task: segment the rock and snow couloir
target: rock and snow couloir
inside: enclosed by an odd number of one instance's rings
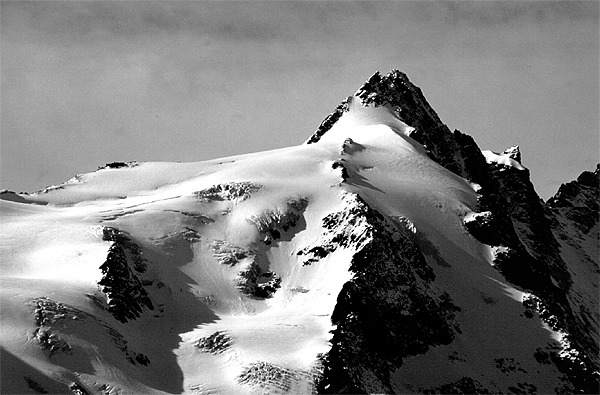
[[[598,390],[600,313],[598,301],[599,171],[583,173],[578,180],[562,186],[557,195],[544,204],[535,192],[517,146],[500,153],[481,151],[473,139],[460,131],[451,132],[405,75],[395,70],[386,75],[375,74],[352,96],[343,101],[303,145],[197,163],[116,163],[32,194],[1,193],[1,393],[194,393],[590,393]]]

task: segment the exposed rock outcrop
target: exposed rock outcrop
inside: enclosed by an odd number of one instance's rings
[[[385,106],[391,108],[398,118],[415,129],[409,135],[425,147],[430,157],[454,173],[481,184],[486,181],[485,159],[472,137],[457,130],[451,132],[426,100],[421,90],[412,83],[405,74],[396,69],[383,76],[378,71],[353,95],[365,106]],[[307,143],[316,143],[348,109],[349,100],[346,98],[307,141]]]
[[[281,278],[272,271],[263,269],[259,263],[258,257],[254,255],[252,260],[245,270],[243,270],[238,273],[237,284],[238,289],[244,294],[258,298],[269,298],[280,288],[281,282]]]
[[[107,296],[108,311],[118,320],[122,322],[138,318],[145,309],[153,310],[153,305],[136,272],[145,271],[146,261],[141,256],[139,248],[126,234],[114,228],[106,227],[103,230],[103,240],[114,242],[109,249],[106,260],[100,267],[103,277],[97,284],[102,287],[102,292]]]
[[[36,329],[34,333],[42,349],[47,350],[50,357],[62,353],[73,354],[75,351],[73,346],[67,341],[72,337],[101,335],[120,351],[130,364],[147,366],[151,361],[143,354],[132,351],[123,335],[107,322],[73,306],[44,297],[31,300],[35,307],[34,314]],[[94,338],[97,342],[105,339]]]
[[[318,142],[325,133],[331,129],[331,128],[341,117],[349,109],[350,97],[348,97],[339,104],[334,111],[325,118],[317,129],[313,134],[306,142],[308,144]]]
[[[450,383],[437,387],[422,389],[418,392],[425,394],[488,394],[493,393],[488,389],[483,386],[480,382],[470,377],[464,377],[454,382]],[[522,393],[527,393],[525,392],[512,392],[517,394]]]
[[[338,248],[350,248],[355,251],[350,269],[354,274],[353,278],[342,287],[331,321],[337,326],[333,333],[332,348],[323,358],[324,373],[318,385],[319,391],[326,393],[391,393],[390,372],[401,366],[404,357],[426,352],[430,346],[450,343],[459,329],[454,319],[457,308],[446,293],[440,292],[432,285],[435,275],[417,246],[411,239],[401,235],[411,230],[401,230],[357,195],[345,194],[343,198],[347,205],[344,210],[330,215],[323,220],[324,234],[322,246],[309,248],[306,255],[312,254],[315,265],[319,254],[325,255],[333,251],[334,245]]]
[[[113,169],[126,168],[135,167],[139,165],[139,163],[135,161],[130,161],[132,162],[112,162],[107,164],[103,166],[98,167],[98,170],[109,169]]]
[[[255,253],[254,251],[246,249],[233,245],[227,241],[221,240],[213,240],[210,244],[214,257],[222,264],[234,266],[244,259],[254,257]]]
[[[20,387],[38,392],[52,392],[45,377],[60,372],[62,383],[74,393],[158,392],[207,394],[216,392],[289,393],[597,393],[600,374],[600,304],[597,293],[600,283],[600,166],[565,185],[546,204],[537,196],[517,145],[500,152],[482,151],[470,136],[445,126],[420,91],[403,73],[395,70],[386,75],[376,73],[351,97],[343,101],[306,142],[321,145],[297,147],[274,156],[248,155],[218,163],[134,167],[136,162],[113,162],[100,169],[102,174],[77,176],[65,184],[45,189],[48,203],[81,202],[76,208],[24,206],[8,213],[28,225],[12,221],[9,228],[25,233],[35,229],[35,238],[10,235],[2,240],[13,289],[4,290],[8,315],[18,324],[24,299],[36,347],[15,345],[25,364],[38,357],[41,375],[24,366]],[[39,281],[40,268],[60,260],[56,267],[84,267],[100,250],[108,253],[99,271],[85,270],[82,286],[72,287],[74,278]],[[119,227],[102,227],[102,244],[90,234],[75,235],[96,220]],[[8,210],[30,201],[28,195],[0,191]],[[97,201],[95,191],[118,185],[119,195]],[[53,299],[31,297],[30,286]],[[135,175],[150,181],[136,180],[131,190],[127,184]],[[38,232],[34,223],[49,227]]]
[[[302,217],[304,211],[308,205],[308,200],[303,197],[290,197],[286,203],[284,208],[277,207],[273,209],[266,210],[260,214],[251,216],[247,221],[253,224],[262,236],[262,241],[269,246],[273,241],[281,238],[282,234],[297,226]]]
[[[218,354],[222,353],[228,349],[231,345],[232,339],[224,332],[216,331],[212,335],[199,339],[195,346],[201,351],[214,354]]]
[[[288,368],[267,362],[259,361],[244,368],[243,372],[238,378],[238,382],[243,385],[253,389],[253,392],[266,393],[308,393],[312,388],[303,388],[302,383],[309,382],[310,373],[300,370]]]
[[[235,201],[240,202],[249,198],[254,193],[260,190],[261,186],[248,182],[231,182],[229,183],[219,184],[203,190],[199,191],[193,193],[193,196],[204,202],[219,201]]]
[[[588,171],[583,172],[576,180],[566,184],[562,184],[556,195],[550,198],[546,203],[549,209],[556,215],[560,217],[565,225],[570,225],[586,236],[600,221],[600,187],[600,164],[598,164],[594,172]]]

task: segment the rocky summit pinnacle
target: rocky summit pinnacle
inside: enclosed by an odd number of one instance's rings
[[[372,75],[367,81],[354,95],[360,99],[362,104],[366,106],[390,106],[398,115],[401,120],[416,129],[427,130],[433,131],[444,126],[437,114],[429,104],[419,88],[410,82],[406,75],[398,70],[393,70],[383,76],[378,72]]]
[[[406,75],[398,70],[393,70],[383,76],[377,71],[360,87],[354,95],[364,107],[372,106],[376,107],[387,106],[405,123],[417,129],[432,131],[445,127],[434,110],[429,104],[418,87],[411,83]],[[342,102],[323,122],[307,142],[312,143],[317,142],[349,108],[348,104],[352,96]]]

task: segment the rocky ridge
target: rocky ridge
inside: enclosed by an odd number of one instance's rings
[[[569,376],[575,392],[586,393],[598,389],[600,367],[598,334],[600,329],[598,317],[588,306],[598,306],[597,299],[583,298],[572,289],[572,271],[565,260],[559,238],[568,239],[560,227],[572,226],[584,235],[592,232],[592,238],[598,239],[598,167],[595,173],[585,172],[574,182],[562,186],[557,195],[545,204],[538,196],[530,180],[529,171],[520,165],[521,155],[517,145],[501,153],[489,156],[506,157],[508,161],[488,160],[471,137],[457,130],[451,132],[427,102],[420,89],[411,83],[406,75],[396,69],[383,76],[378,71],[359,89],[353,98],[344,100],[325,120],[306,143],[316,143],[348,109],[347,103],[352,99],[358,99],[364,107],[388,107],[397,117],[413,129],[408,135],[422,145],[431,159],[456,174],[479,185],[479,212],[466,217],[465,226],[472,235],[483,243],[492,246],[495,252],[494,265],[510,283],[519,289],[535,295],[540,316],[551,326],[563,333],[563,348],[553,360],[560,371]],[[588,253],[583,245],[571,242],[571,247],[588,258],[594,272],[598,274],[598,264],[592,257],[597,257],[597,242]],[[350,347],[351,341],[334,335],[334,346],[330,354],[335,356],[336,348]],[[312,255],[309,262],[328,252],[326,247],[313,247],[306,252]],[[350,389],[358,392],[367,391],[366,387],[329,386],[333,392],[344,392]],[[326,365],[324,384],[334,380],[327,376],[337,377]],[[380,381],[374,389],[387,392],[384,382]],[[361,351],[368,354],[368,346],[364,344]],[[335,166],[344,168],[342,162],[336,162]],[[344,382],[349,386],[352,381],[348,378]]]

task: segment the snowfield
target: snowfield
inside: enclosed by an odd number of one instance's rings
[[[195,163],[141,163],[115,164],[32,194],[1,193],[0,271],[1,381],[1,393],[174,393],[207,394],[349,392],[442,393],[457,390],[464,392],[541,393],[574,392],[577,387],[552,356],[565,349],[565,328],[549,325],[540,312],[526,304],[532,290],[515,284],[498,265],[497,257],[508,256],[511,246],[481,242],[468,228],[495,227],[491,212],[479,209],[480,186],[433,161],[430,148],[412,138],[417,127],[403,122],[403,112],[391,105],[365,106],[355,95],[337,121],[316,143]],[[389,369],[382,373],[373,367],[385,351],[366,355],[364,364],[347,362],[355,377],[346,386],[336,373],[347,349],[358,354],[379,329],[405,318],[416,328],[408,341],[395,329],[389,329],[391,354],[387,358]],[[589,306],[592,330],[597,327],[597,289],[597,263],[578,264],[578,247],[561,247],[582,303]],[[402,276],[385,285],[386,267],[360,269],[361,262],[395,262],[402,257]],[[526,171],[513,156],[486,151],[482,154],[490,165]],[[390,303],[389,313],[367,312],[356,305],[362,298],[347,294]],[[439,336],[427,317],[444,321],[444,334]],[[384,258],[361,254],[375,242]],[[354,337],[358,327],[367,334],[360,339]],[[395,250],[408,251],[394,259]]]

